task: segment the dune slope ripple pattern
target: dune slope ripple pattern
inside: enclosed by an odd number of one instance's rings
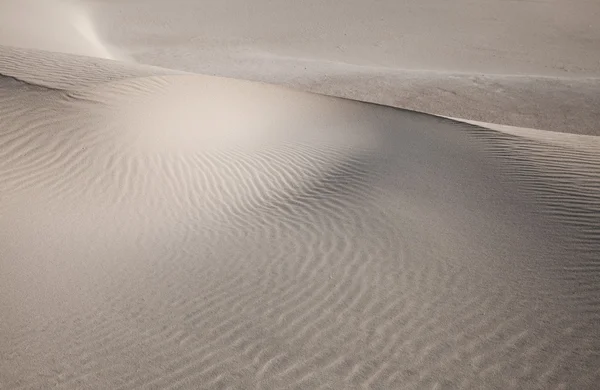
[[[590,389],[600,380],[598,323],[600,158],[588,148],[513,135],[393,108],[291,91],[283,88],[205,76],[156,73],[131,65],[125,78],[122,64],[64,55],[52,63],[39,54],[45,72],[34,76],[7,74],[0,78],[0,385],[4,389],[49,388],[175,388],[288,389],[557,388]],[[88,71],[69,75],[61,70],[72,65]],[[55,80],[55,86],[44,85],[42,79]]]

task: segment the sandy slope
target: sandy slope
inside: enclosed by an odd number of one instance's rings
[[[66,2],[58,0],[43,1],[35,0],[3,0],[0,4],[0,38],[3,45],[40,49],[106,58],[116,58],[115,53],[110,51],[105,43],[100,40],[86,8],[74,2]]]
[[[308,0],[301,3],[289,0],[274,1],[260,0],[250,4],[243,0],[224,0],[220,2],[202,2],[183,0],[166,1],[160,0],[76,0],[91,9],[99,31],[111,41],[131,48],[137,55],[160,58],[166,52],[178,56],[171,59],[173,63],[180,63],[197,56],[222,54],[230,56],[250,50],[259,50],[289,57],[303,57],[364,65],[376,65],[402,69],[452,71],[462,71],[470,73],[561,75],[598,75],[600,55],[594,46],[600,36],[597,24],[600,8],[597,2],[588,0],[507,1],[503,0],[434,0],[376,1],[348,0],[342,5],[332,1]],[[195,53],[187,49],[191,47],[202,49]]]
[[[507,1],[503,0],[382,0],[378,1],[348,0],[343,2],[310,0],[300,2],[291,0],[267,1],[226,0],[215,2],[147,0],[96,0],[82,1],[91,11],[100,34],[115,45],[123,48],[139,62],[200,73],[249,79],[287,85],[295,88],[453,117],[564,132],[600,135],[600,26],[600,2],[592,0]]]
[[[600,379],[598,323],[600,316],[600,148],[595,137],[506,128],[498,131],[399,109],[304,93],[279,87],[28,48],[0,47],[0,248],[0,388],[119,389],[137,388],[338,389],[483,388],[592,389]],[[68,53],[69,39],[53,48]]]

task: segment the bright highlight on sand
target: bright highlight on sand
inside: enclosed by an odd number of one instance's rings
[[[156,37],[134,50],[140,23],[160,37],[172,30],[184,36],[190,31],[161,22],[172,14],[152,14],[153,23],[143,11],[158,6],[189,17],[191,2],[91,2],[53,3],[29,0],[0,3],[0,159],[0,389],[594,389],[599,381],[600,257],[600,145],[597,137],[460,121],[253,82],[180,72],[188,60],[162,51],[166,47],[188,48],[190,57],[198,55],[193,38],[165,42]],[[119,19],[110,15],[111,6],[138,15],[111,39],[131,60],[116,62],[97,33]],[[365,90],[331,84],[338,93],[372,101],[391,98]],[[151,52],[174,69],[153,67],[132,62]],[[265,63],[264,73],[282,74],[281,63]],[[34,29],[15,22],[26,16],[38,25]],[[221,59],[206,59],[205,67],[223,64]],[[231,63],[223,72],[240,72],[239,64]],[[413,87],[425,79],[411,78]]]

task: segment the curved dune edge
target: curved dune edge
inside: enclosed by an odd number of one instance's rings
[[[0,3],[0,42],[4,45],[68,53],[101,58],[134,61],[133,56],[142,62],[200,73],[247,79],[284,85],[298,89],[334,96],[387,105],[436,115],[465,118],[478,121],[578,134],[599,135],[600,109],[600,80],[596,77],[552,77],[537,75],[506,75],[412,70],[359,65],[307,58],[276,55],[258,50],[237,50],[229,54],[224,50],[210,50],[192,55],[178,56],[176,61],[169,55],[134,55],[107,45],[99,35],[94,23],[106,23],[97,15],[92,15],[93,4],[73,1],[8,0]]]
[[[251,50],[229,54],[223,50],[214,52],[190,45],[183,44],[171,56],[159,49],[147,48],[148,54],[135,54],[137,61],[168,68],[174,68],[196,73],[244,79],[282,85],[296,89],[333,96],[385,105],[437,115],[466,118],[483,122],[500,123],[517,127],[537,128],[557,132],[600,136],[600,78],[588,75],[569,75],[552,76],[533,74],[500,74],[481,72],[432,71],[368,66],[326,60],[289,57]]]
[[[499,123],[513,127],[534,128],[560,133],[596,136],[600,135],[600,109],[600,80],[596,78],[582,79],[534,77],[473,74],[474,75],[429,73],[407,71],[401,72],[392,71],[373,75],[345,73],[329,75],[325,78],[298,83],[296,81],[284,84],[310,91],[375,103],[441,116],[464,118],[484,123]]]
[[[169,70],[31,50],[3,49],[0,73],[17,78],[0,77],[0,301],[4,316],[0,324],[0,383],[7,388],[251,388],[541,388],[570,387],[591,390],[597,381],[600,249],[600,159],[596,153],[403,110],[294,91],[284,88],[209,76],[172,74]]]
[[[501,124],[477,121],[463,118],[440,116],[441,117],[464,123],[475,125],[480,127],[518,136],[530,138],[536,141],[571,147],[592,152],[597,151],[600,147],[600,137],[592,135],[565,133],[555,132],[539,129],[511,126]]]
[[[220,50],[179,58],[174,62],[169,55],[154,57],[136,56],[140,61],[159,65],[165,69],[176,68],[203,74],[210,74],[286,85],[294,88],[328,95],[381,104],[442,116],[461,117],[473,120],[577,134],[599,135],[600,109],[600,80],[596,77],[554,77],[531,75],[517,75],[479,74],[401,69],[358,65],[307,58],[296,58],[247,49],[228,54]],[[94,23],[106,23],[106,20],[92,20],[99,15],[92,15],[93,7],[102,5],[75,1],[54,0],[50,2],[35,0],[9,0],[0,4],[0,40],[2,44],[15,47],[25,47],[101,58],[134,61],[132,54],[108,46],[98,35]],[[36,29],[29,29],[28,25],[35,25]]]
[[[212,71],[213,75],[227,75],[230,71],[233,76],[276,83],[307,91],[406,109],[438,116],[462,118],[483,123],[499,123],[513,127],[536,128],[554,132],[600,136],[600,78],[587,76],[572,77],[568,76],[554,77],[539,75],[525,75],[448,72],[364,66],[315,60],[284,58],[269,56],[263,59],[257,54],[258,58],[244,58],[234,70]]]

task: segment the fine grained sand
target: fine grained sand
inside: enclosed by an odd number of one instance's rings
[[[136,52],[124,50],[129,62],[110,61],[114,53],[102,42],[94,54],[73,44],[83,37],[74,28],[52,42],[45,33],[27,43],[0,35],[0,48],[0,232],[0,389],[258,388],[489,389],[594,389],[600,378],[600,283],[600,145],[597,137],[488,125],[493,129],[394,108],[289,90],[285,88],[135,64]],[[81,3],[61,3],[66,9],[44,26],[71,26],[69,15],[86,15],[91,31],[100,31],[89,15],[100,14],[94,7],[77,9]],[[156,35],[176,25],[155,21]]]
[[[294,1],[289,0],[269,1],[224,0],[216,2],[177,0],[167,1],[98,0],[84,2],[96,20],[97,29],[110,43],[123,48],[139,62],[200,73],[264,81],[325,94],[405,108],[435,114],[510,125],[573,133],[600,135],[600,25],[600,2],[593,0],[546,0],[542,1],[496,0],[382,0],[378,1],[348,0],[341,2],[316,0]]]

